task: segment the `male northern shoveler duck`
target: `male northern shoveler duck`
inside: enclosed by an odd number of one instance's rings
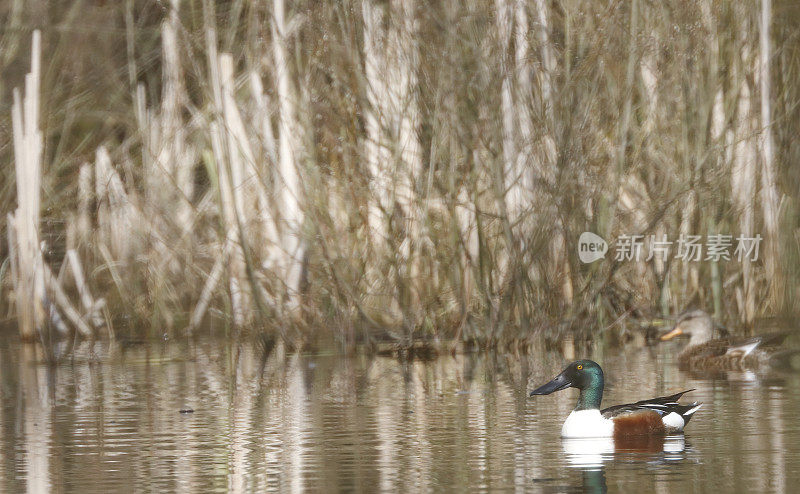
[[[709,314],[702,310],[695,310],[684,313],[680,316],[672,330],[660,337],[663,342],[681,335],[691,336],[686,346],[678,356],[679,368],[691,370],[733,370],[754,369],[768,364],[777,354],[765,350],[781,344],[786,337],[787,333],[774,333],[738,340],[734,340],[726,336],[714,338],[714,324]]]
[[[601,368],[596,362],[589,360],[579,360],[570,364],[554,379],[531,392],[530,396],[545,395],[571,387],[579,388],[580,393],[576,408],[570,414],[563,425],[561,435],[565,438],[598,437],[612,437],[616,438],[634,435],[663,435],[681,432],[692,416],[701,406],[697,401],[688,405],[681,405],[676,401],[691,389],[673,395],[644,400],[632,404],[618,405],[600,410],[605,377]]]

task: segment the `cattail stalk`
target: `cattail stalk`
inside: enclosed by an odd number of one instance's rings
[[[42,329],[46,319],[43,262],[39,241],[40,202],[42,145],[42,135],[39,129],[39,105],[41,50],[41,35],[38,30],[33,32],[31,54],[31,72],[26,75],[24,100],[20,95],[19,90],[15,89],[13,95],[12,119],[18,206],[14,214],[13,225],[8,225],[15,233],[14,249],[17,253],[15,289],[20,333],[23,339],[30,340],[34,339],[37,329]]]

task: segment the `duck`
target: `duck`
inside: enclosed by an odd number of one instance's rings
[[[600,365],[591,360],[577,360],[568,365],[564,370],[549,382],[530,392],[529,396],[546,395],[572,387],[580,389],[577,405],[564,422],[561,432],[561,438],[613,438],[617,440],[632,436],[655,435],[661,436],[681,433],[695,412],[703,406],[699,402],[683,405],[677,402],[683,395],[694,390],[688,390],[666,396],[600,409],[604,385],[604,374]]]
[[[736,341],[727,336],[714,337],[714,324],[710,315],[699,308],[680,315],[671,331],[659,337],[661,341],[667,341],[682,335],[689,335],[689,341],[678,356],[678,364],[681,369],[698,371],[711,370],[749,370],[768,365],[776,355],[768,350],[782,343],[788,333],[772,333]]]

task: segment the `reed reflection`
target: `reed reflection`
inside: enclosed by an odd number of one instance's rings
[[[189,345],[160,344],[126,347],[104,344],[80,349],[75,361],[51,367],[30,347],[0,345],[0,381],[3,403],[0,413],[0,490],[10,492],[60,490],[64,492],[108,492],[117,489],[203,491],[392,491],[528,489],[574,490],[594,492],[636,490],[679,492],[689,489],[748,489],[779,490],[800,481],[800,473],[789,467],[800,452],[800,432],[792,426],[799,403],[800,380],[797,375],[763,376],[747,382],[693,377],[676,371],[667,357],[646,352],[596,356],[609,370],[608,401],[624,402],[636,399],[645,388],[656,394],[695,386],[695,397],[705,403],[685,437],[627,437],[623,442],[600,439],[559,439],[561,424],[575,402],[569,391],[548,403],[528,401],[526,390],[562,363],[562,355],[544,352],[522,357],[473,354],[444,357],[429,361],[400,361],[396,359],[287,354],[282,347],[266,354],[256,345],[240,344],[220,349],[213,341]],[[709,472],[732,471],[722,479]],[[178,413],[190,407],[195,413]]]

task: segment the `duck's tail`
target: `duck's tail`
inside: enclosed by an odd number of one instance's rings
[[[674,411],[680,415],[683,419],[684,423],[684,428],[688,423],[694,413],[702,407],[702,403],[698,402],[694,402],[688,405],[680,405],[675,407]]]

